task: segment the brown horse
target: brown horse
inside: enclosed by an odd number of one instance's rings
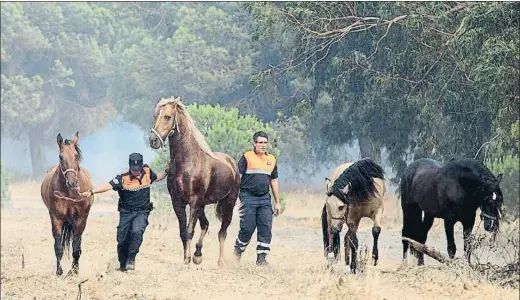
[[[156,106],[154,117],[155,123],[149,138],[150,146],[155,149],[165,146],[166,141],[169,137],[170,161],[168,172],[167,185],[171,197],[173,208],[179,221],[180,236],[184,249],[184,263],[189,264],[191,260],[191,244],[197,220],[200,221],[201,233],[194,253],[193,262],[199,265],[202,261],[202,253],[203,241],[209,226],[209,222],[204,211],[205,204],[217,203],[216,208],[217,217],[221,222],[221,227],[218,234],[220,245],[218,264],[220,266],[224,265],[223,255],[224,245],[227,234],[227,229],[231,222],[233,211],[239,192],[240,178],[236,163],[228,154],[217,152],[212,152],[201,133],[196,127],[186,108],[180,101],[180,97],[175,99],[173,98],[161,99]],[[190,212],[187,226],[186,207],[189,203]]]
[[[52,226],[52,233],[55,241],[54,246],[57,261],[56,274],[59,276],[64,274],[60,263],[65,249],[69,254],[71,241],[72,239],[73,257],[72,268],[67,275],[77,274],[79,269],[79,260],[81,253],[81,248],[82,234],[85,228],[90,208],[93,202],[93,197],[80,197],[79,192],[89,191],[92,187],[89,173],[86,169],[80,168],[79,164],[82,159],[81,149],[78,146],[78,132],[72,140],[67,140],[63,141],[61,134],[58,134],[57,141],[59,148],[59,164],[48,170],[43,180],[41,187],[41,194],[43,201],[48,209]]]
[[[381,220],[384,210],[383,198],[386,192],[386,188],[383,169],[370,159],[363,159],[354,163],[345,163],[335,168],[326,180],[325,188],[328,195],[334,183],[341,177],[348,183],[342,191],[351,204],[347,204],[340,199],[333,195],[327,197],[326,202],[322,211],[322,226],[325,255],[330,263],[330,259],[338,260],[340,245],[340,234],[345,220],[349,229],[344,237],[345,257],[345,264],[350,264],[351,272],[356,274],[358,242],[357,232],[360,221],[363,217],[368,217],[375,223],[372,229],[373,241],[373,247],[372,252],[373,264],[376,265],[379,257],[378,252],[378,238],[381,231]],[[352,261],[348,262],[350,257],[349,252],[352,254]]]

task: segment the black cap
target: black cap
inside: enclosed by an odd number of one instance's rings
[[[131,153],[129,157],[129,162],[130,170],[133,171],[139,171],[142,169],[143,163],[143,156],[139,153]]]

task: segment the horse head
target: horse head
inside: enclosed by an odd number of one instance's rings
[[[328,196],[325,204],[327,213],[330,219],[331,229],[334,232],[341,232],[343,226],[346,220],[346,216],[347,206],[343,201],[334,196]],[[330,194],[330,190],[333,183],[330,178],[326,178],[326,188],[327,194]],[[348,193],[348,189],[349,185],[347,183],[346,189],[346,193]]]
[[[151,130],[151,135],[150,133],[149,140],[150,146],[154,149],[158,149],[166,146],[166,140],[169,136],[173,135],[178,128],[177,106],[182,104],[180,102],[180,97],[175,98],[161,99],[157,104],[155,109],[154,118],[154,126]]]
[[[484,189],[483,187],[484,194],[484,198],[483,202],[481,206],[481,218],[484,222],[484,229],[489,232],[495,232],[499,230],[499,224],[501,217],[501,213],[503,201],[503,195],[499,186],[502,179],[503,174],[499,174],[494,180],[485,180]]]
[[[78,183],[79,163],[82,158],[81,150],[79,149],[78,144],[79,137],[77,132],[72,140],[65,139],[64,141],[60,133],[59,133],[57,137],[57,143],[59,147],[59,167],[62,174],[65,180],[66,186],[70,189],[78,189]]]

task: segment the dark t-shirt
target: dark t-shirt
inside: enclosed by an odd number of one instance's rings
[[[245,192],[255,196],[262,196],[269,193],[269,189],[271,181],[271,179],[275,179],[278,178],[277,163],[275,166],[271,174],[272,175],[262,174],[246,174],[247,166],[247,160],[243,154],[238,163],[238,168],[241,175],[242,175],[240,188],[241,192]]]
[[[157,175],[146,165],[143,165],[141,175],[137,177],[133,176],[129,171],[118,175],[109,182],[114,190],[118,191],[119,199],[118,207],[125,209],[141,209],[145,210],[150,209],[150,185],[157,179]]]

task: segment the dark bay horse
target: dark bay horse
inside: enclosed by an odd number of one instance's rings
[[[321,217],[325,255],[329,260],[333,253],[334,259],[338,259],[340,248],[340,232],[345,221],[347,222],[348,230],[344,237],[345,257],[345,263],[350,266],[352,273],[356,273],[358,243],[357,232],[360,221],[363,217],[371,218],[374,223],[372,230],[373,240],[372,256],[374,265],[377,265],[378,257],[378,240],[381,230],[381,220],[384,210],[384,204],[383,199],[386,192],[386,188],[383,169],[370,159],[363,159],[353,163],[345,163],[335,168],[326,180],[326,194],[329,195],[323,208]],[[337,196],[332,191],[333,187],[340,187],[342,195]],[[352,261],[349,263],[349,251],[352,255]]]
[[[179,223],[180,235],[184,249],[184,263],[189,264],[191,260],[191,243],[197,221],[200,221],[201,233],[194,253],[193,262],[199,265],[202,261],[202,253],[203,241],[209,226],[209,222],[204,211],[205,205],[216,203],[216,214],[221,223],[221,227],[218,234],[220,245],[218,264],[220,266],[224,265],[223,255],[227,229],[231,222],[234,207],[239,194],[240,177],[236,163],[228,154],[217,152],[212,152],[201,133],[196,127],[186,108],[181,102],[179,98],[173,98],[161,99],[156,106],[154,117],[155,122],[149,138],[150,146],[155,149],[165,146],[166,139],[169,138],[170,162],[167,183],[168,190],[171,196],[172,204]],[[186,205],[190,206],[190,212],[187,226]]]
[[[63,274],[61,263],[62,257],[65,251],[69,252],[70,244],[72,239],[73,259],[72,268],[68,274],[77,274],[79,269],[79,260],[81,253],[81,248],[82,234],[85,228],[90,208],[93,202],[93,197],[81,197],[80,193],[91,189],[92,185],[88,171],[79,165],[82,158],[81,150],[78,145],[78,132],[72,140],[64,140],[59,133],[57,137],[57,143],[59,147],[59,163],[47,171],[41,186],[41,196],[49,212],[52,226],[52,233],[55,241],[54,246],[57,261],[56,274],[59,276]]]
[[[473,159],[452,160],[444,166],[440,163],[432,159],[419,159],[408,166],[403,173],[400,184],[401,203],[403,214],[403,221],[402,236],[410,238],[424,244],[426,241],[428,232],[433,224],[434,218],[443,218],[447,240],[449,258],[454,258],[456,251],[456,247],[454,239],[454,224],[460,221],[463,226],[464,250],[469,260],[468,244],[474,224],[477,208],[481,208],[481,217],[484,221],[484,229],[489,232],[495,232],[499,230],[499,224],[503,199],[502,193],[499,185],[502,178],[502,173],[495,177],[490,170],[477,160]],[[403,241],[403,260],[406,256],[409,246],[408,242]],[[424,257],[422,253],[415,253],[418,258],[419,265],[424,265]]]

